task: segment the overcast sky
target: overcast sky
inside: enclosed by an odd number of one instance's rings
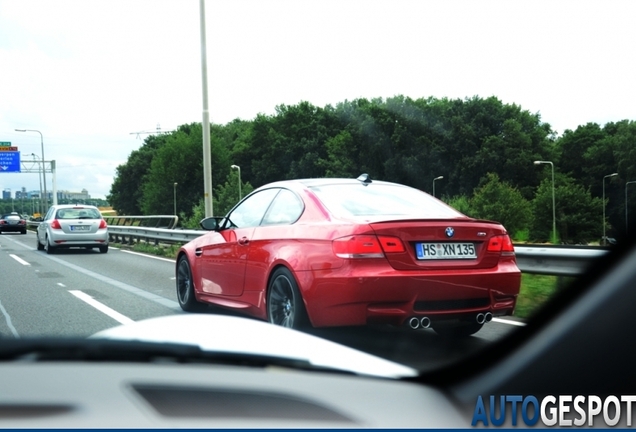
[[[206,0],[206,12],[210,121],[224,124],[236,118],[251,120],[259,113],[273,114],[276,105],[308,101],[319,107],[357,98],[389,97],[401,94],[415,99],[432,96],[438,98],[495,97],[538,114],[559,133],[589,122],[603,123],[625,119],[636,120],[636,1],[523,1],[289,0],[220,1]],[[9,141],[20,149],[23,160],[33,160],[32,153],[41,155],[40,136],[37,132],[16,133],[15,129],[34,129],[43,133],[45,160],[57,160],[57,190],[79,191],[84,188],[95,198],[108,195],[116,167],[141,145],[146,131],[169,130],[186,123],[202,121],[199,0],[0,0],[0,141]],[[0,188],[39,190],[38,174],[0,174]],[[51,189],[50,173],[46,185]]]

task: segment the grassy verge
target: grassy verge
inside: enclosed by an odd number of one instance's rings
[[[563,277],[543,275],[529,274],[524,273],[522,276],[520,293],[517,302],[517,306],[515,312],[515,316],[522,318],[528,318],[550,298],[556,291],[570,283],[574,278]]]

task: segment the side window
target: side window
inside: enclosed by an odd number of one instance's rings
[[[266,189],[251,196],[244,201],[229,214],[229,217],[232,227],[242,228],[258,226],[261,222],[265,213],[276,195],[280,189]]]
[[[46,214],[43,220],[48,220],[52,218],[53,218],[53,214],[55,211],[55,209],[54,208],[50,208]]]
[[[297,221],[304,209],[302,201],[292,192],[286,189],[282,189],[275,198],[272,204],[266,214],[261,225],[272,225],[291,224]]]

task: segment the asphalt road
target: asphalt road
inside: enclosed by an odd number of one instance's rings
[[[176,300],[174,273],[174,261],[113,248],[106,255],[94,250],[71,249],[51,255],[36,250],[35,234],[30,232],[26,235],[7,233],[0,235],[0,338],[47,337],[87,337],[101,330],[129,322],[160,316],[183,313]],[[308,330],[312,334],[421,369],[428,370],[471,353],[487,348],[490,344],[518,328],[517,322],[506,320],[488,323],[477,335],[458,341],[441,338],[431,330],[412,330],[387,326],[352,328],[325,328]],[[235,314],[211,307],[209,313]]]

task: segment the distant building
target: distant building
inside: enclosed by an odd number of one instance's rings
[[[11,199],[11,189],[7,189],[9,188],[3,190],[2,198],[3,200],[7,200]]]
[[[15,199],[25,199],[29,198],[29,196],[27,192],[25,187],[22,187],[20,191],[16,191],[15,194]]]

